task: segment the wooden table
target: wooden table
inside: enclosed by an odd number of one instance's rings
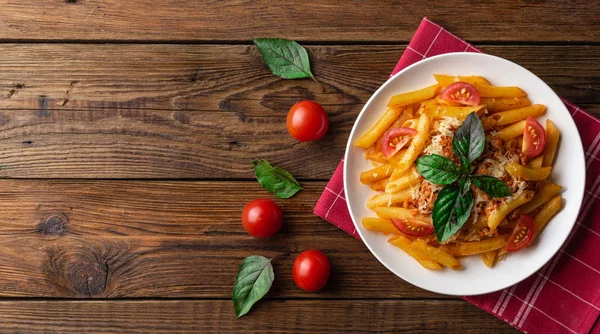
[[[312,214],[313,206],[341,158],[350,129],[363,104],[386,79],[424,15],[488,52],[517,62],[540,76],[558,93],[591,112],[600,114],[600,25],[598,1],[414,1],[236,1],[0,0],[0,220],[0,331],[19,332],[186,332],[370,332],[374,331],[441,332],[515,332],[513,328],[465,301],[420,290],[398,279],[375,260],[362,243]],[[242,228],[239,217],[244,204],[256,197],[273,197],[257,185],[249,161],[263,157],[295,174],[306,189],[290,200],[278,200],[286,214],[284,228],[271,240],[252,239]],[[250,40],[254,37],[283,37],[300,41],[309,51],[315,75],[324,86],[324,93],[310,80],[281,80],[270,73]],[[249,314],[236,321],[231,300],[232,285],[239,262],[253,254],[275,257],[275,284],[269,293]],[[288,108],[299,99],[313,99],[324,105],[330,117],[330,131],[322,141],[298,144],[286,132],[285,119]],[[295,287],[290,272],[295,255],[312,248],[323,250],[331,258],[333,272],[328,286],[320,293],[306,293]]]

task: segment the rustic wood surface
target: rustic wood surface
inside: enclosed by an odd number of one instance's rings
[[[490,1],[486,2],[400,1],[192,1],[42,0],[31,2],[0,0],[0,231],[0,332],[240,332],[516,332],[510,325],[457,298],[438,295],[414,287],[394,276],[375,260],[362,243],[312,214],[313,207],[342,155],[349,132],[363,104],[386,79],[425,15],[489,53],[515,61],[536,73],[558,93],[596,115],[600,115],[600,10],[596,1]],[[246,235],[238,219],[244,204],[255,197],[272,197],[253,180],[250,160],[263,157],[297,175],[305,189],[290,200],[277,200],[284,210],[285,225],[273,239],[261,240]],[[315,75],[324,86],[323,92],[311,80],[281,80],[271,74],[250,42],[252,37],[284,37],[301,41],[309,51]],[[230,297],[237,267],[244,257],[254,254],[275,256],[275,286],[249,314],[236,321]],[[297,99],[315,99],[327,108],[331,126],[326,138],[314,143],[297,143],[285,132],[285,113]],[[295,255],[313,247],[330,255],[333,273],[329,284],[319,293],[305,293],[296,287],[290,273]]]

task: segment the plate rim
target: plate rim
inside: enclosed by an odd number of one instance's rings
[[[364,105],[357,117],[354,123],[347,142],[344,155],[343,174],[343,185],[344,189],[348,189],[348,158],[351,148],[353,147],[352,142],[357,126],[364,116],[366,111],[375,98],[386,86],[390,84],[404,73],[415,67],[420,66],[428,62],[447,57],[474,57],[491,58],[495,61],[505,62],[513,66],[516,66],[529,73],[539,80],[561,103],[562,109],[570,116],[569,120],[577,131],[573,139],[577,141],[576,146],[580,148],[576,153],[583,162],[581,165],[581,170],[570,172],[581,175],[580,179],[583,186],[579,192],[572,195],[577,202],[577,213],[570,223],[569,232],[564,234],[561,241],[556,243],[556,245],[549,256],[531,271],[531,273],[517,281],[506,283],[485,291],[476,291],[472,293],[457,292],[447,291],[440,289],[425,287],[417,282],[410,281],[401,274],[397,272],[381,259],[366,241],[353,213],[350,200],[348,200],[348,193],[346,193],[346,205],[348,209],[350,217],[362,242],[366,245],[370,252],[382,265],[399,278],[412,285],[431,292],[452,296],[469,296],[486,294],[502,290],[514,285],[518,284],[537,272],[544,266],[552,260],[565,243],[568,237],[572,234],[581,210],[585,191],[586,174],[585,153],[579,131],[572,116],[559,95],[544,81],[535,74],[526,68],[512,61],[496,56],[483,53],[465,52],[450,52],[426,58],[410,65],[388,78],[371,96]],[[440,284],[441,287],[445,285]]]

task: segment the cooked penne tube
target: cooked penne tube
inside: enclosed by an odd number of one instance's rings
[[[498,252],[497,250],[493,250],[482,254],[481,255],[482,260],[487,267],[490,268],[491,268],[496,264],[497,260],[497,256]]]
[[[501,140],[507,141],[511,139],[513,139],[519,136],[523,135],[525,127],[525,121],[520,121],[498,131],[494,134],[491,136],[494,138],[503,139]]]
[[[562,190],[562,186],[555,184],[549,183],[545,183],[540,189],[534,196],[532,200],[520,207],[520,212],[527,213],[531,212],[539,207],[548,201],[556,195]]]
[[[371,129],[367,131],[364,135],[355,142],[355,146],[363,148],[368,148],[372,146],[384,133],[389,127],[400,115],[404,110],[401,108],[389,108]]]
[[[421,102],[420,103],[416,105],[420,107],[420,108],[431,105],[437,105],[439,104],[438,99],[439,98],[435,97]]]
[[[388,104],[388,108],[395,108],[402,107],[410,105],[424,101],[432,98],[437,95],[440,88],[439,83],[431,86],[418,90],[406,93],[398,94],[393,96],[390,100]]]
[[[496,113],[490,116],[495,122],[495,126],[506,125],[518,122],[527,119],[527,117],[532,117],[534,118],[543,115],[546,111],[546,106],[539,104],[535,104],[533,105],[521,108],[504,111]]]
[[[393,171],[396,164],[392,162],[385,164],[367,171],[361,173],[360,178],[360,182],[364,184],[370,184],[374,182],[385,178],[391,175]]]
[[[371,161],[380,163],[384,164],[389,162],[390,161],[386,160],[381,151],[376,152],[369,153],[366,155],[366,159]]]
[[[395,167],[391,176],[390,180],[392,181],[399,178],[401,176],[412,166],[419,155],[423,150],[429,135],[429,128],[431,120],[427,113],[422,113],[419,119],[417,129],[417,135],[414,136],[406,152],[398,163]]]
[[[398,163],[404,154],[405,154],[406,150],[401,150],[391,157],[386,159],[381,151],[368,154],[367,154],[366,158],[374,162],[382,163],[384,164],[389,162],[394,163]]]
[[[478,83],[474,85],[476,87],[481,97],[523,97],[527,96],[526,92],[521,89],[517,87],[506,87],[494,86]]]
[[[542,166],[544,167],[552,165],[558,144],[560,134],[558,130],[554,124],[551,120],[547,119],[546,122],[546,144],[542,153],[543,159]]]
[[[385,190],[386,193],[394,193],[399,191],[408,188],[421,182],[420,176],[418,172],[413,168],[404,175],[397,179],[387,183]]]
[[[493,112],[498,112],[503,111],[525,107],[531,105],[531,101],[526,97],[503,98],[485,97],[481,99],[480,104],[485,105],[488,111]]]
[[[529,162],[527,165],[528,168],[541,168],[542,166],[543,161],[543,157],[544,156],[540,155]]]
[[[534,222],[535,226],[534,231],[535,235],[538,235],[543,229],[548,222],[560,209],[562,205],[562,198],[559,194],[544,204],[538,213],[534,218]]]
[[[371,184],[370,186],[372,190],[377,191],[384,191],[386,186],[389,181],[389,177],[387,177],[385,178],[380,180],[372,183]]]
[[[399,235],[400,236],[395,236],[389,239],[388,242],[395,246],[401,249],[416,260],[424,267],[428,269],[437,270],[441,270],[442,268],[438,263],[433,260],[428,258],[423,254],[411,248],[412,241],[406,237]]]
[[[436,81],[444,88],[455,82],[464,82],[468,83],[472,85],[481,84],[489,85],[490,84],[484,77],[480,76],[455,76],[439,74],[434,74]]]
[[[480,254],[496,250],[504,247],[506,243],[506,239],[502,236],[499,236],[479,241],[459,243],[458,246],[458,252],[459,256],[464,256],[469,255]]]
[[[506,203],[506,202],[501,205],[494,211],[489,215],[488,220],[488,226],[491,231],[495,231],[497,227],[500,223],[507,215],[518,207],[530,201],[533,197],[534,193],[533,191],[525,190],[517,197]]]
[[[383,206],[389,206],[400,203],[404,202],[407,200],[412,198],[411,190],[412,189],[408,188],[394,193],[383,193],[374,195],[367,200],[366,204],[368,208],[372,209],[376,207]]]
[[[550,174],[552,170],[551,166],[539,168],[529,168],[519,164],[515,163],[509,163],[505,165],[505,170],[511,175],[518,178],[528,181],[538,181],[545,180]]]
[[[373,211],[376,213],[378,217],[386,219],[390,219],[394,218],[399,219],[411,218],[427,224],[432,224],[431,218],[421,215],[413,215],[409,209],[397,207],[378,206],[373,208]]]
[[[400,231],[392,224],[390,220],[380,218],[370,217],[365,217],[362,221],[363,227],[369,230],[377,231],[386,234],[400,234]]]
[[[421,253],[439,263],[453,270],[458,270],[462,268],[461,264],[452,256],[446,252],[440,249],[431,246],[427,244],[421,240],[417,239],[409,247]]]
[[[428,105],[423,108],[424,113],[427,113],[433,118],[455,117],[459,119],[466,119],[467,115],[473,112],[479,113],[486,106],[482,105],[473,107],[457,106],[432,105]]]

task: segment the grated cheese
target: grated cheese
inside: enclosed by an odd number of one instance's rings
[[[444,117],[439,123],[439,125],[436,131],[438,134],[431,137],[431,143],[422,151],[426,154],[441,154],[443,148],[440,143],[443,137],[453,137],[454,132],[452,129],[458,128],[463,122],[455,117]]]
[[[527,185],[527,182],[522,180],[517,182],[518,186],[518,188],[516,192],[511,196],[507,198],[506,203],[508,203],[520,196],[522,192],[526,189]]]
[[[487,171],[486,175],[492,176],[498,178],[500,178],[504,176],[506,172],[505,169],[505,165],[510,161],[504,156],[502,156],[497,159],[494,159],[488,158],[483,161],[487,163],[490,165]]]

